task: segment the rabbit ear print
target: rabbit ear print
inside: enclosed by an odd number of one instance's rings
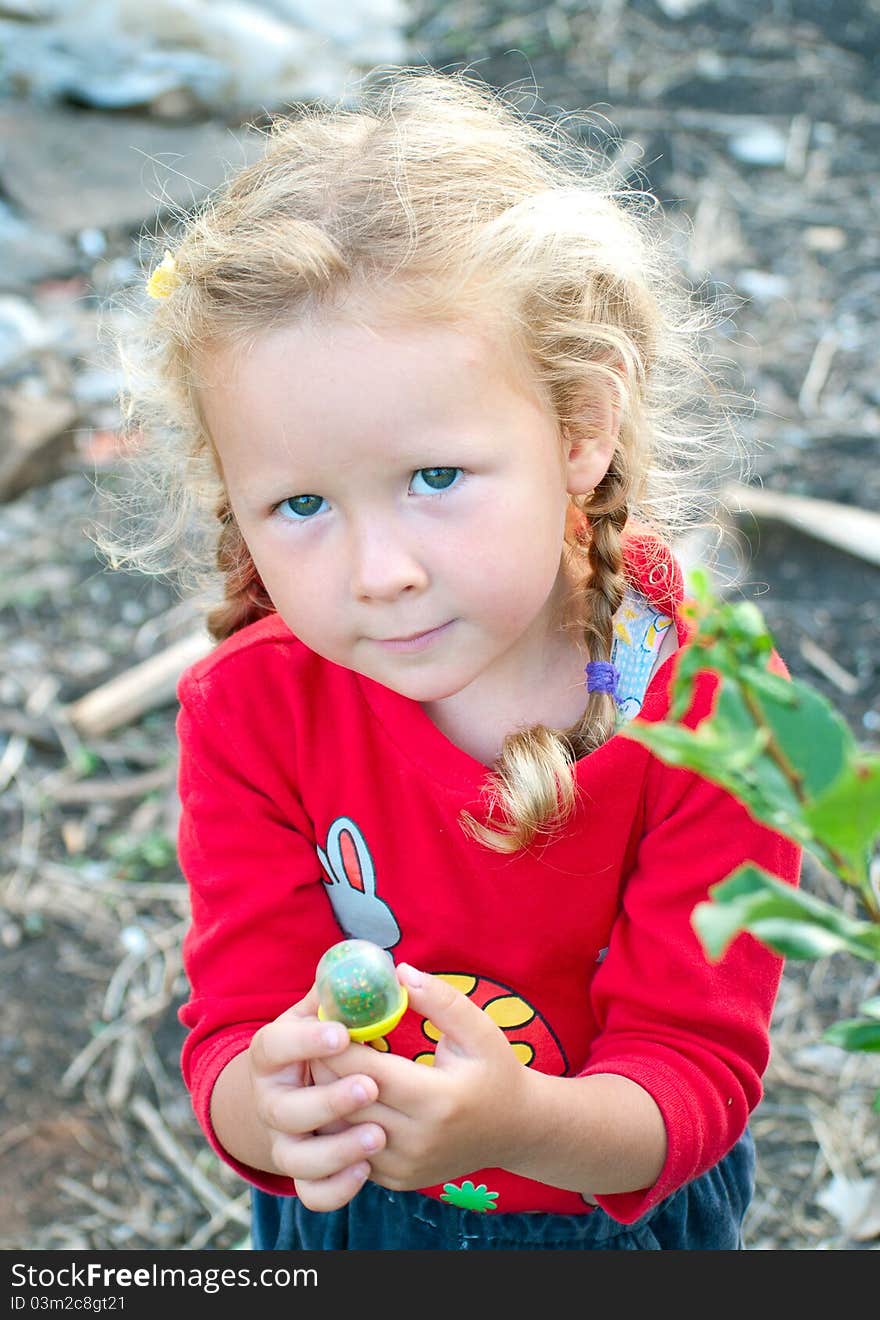
[[[324,882],[331,884],[346,884],[364,893],[375,894],[375,868],[365,839],[359,827],[348,817],[339,817],[331,826],[328,832],[326,853],[320,847],[316,850],[329,879]]]
[[[367,939],[389,950],[400,941],[400,928],[389,906],[376,893],[376,874],[373,859],[361,830],[349,817],[336,818],[328,831],[326,851],[317,846],[318,855],[325,872],[325,881],[334,915],[348,937]]]

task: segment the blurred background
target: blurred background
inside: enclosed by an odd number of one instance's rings
[[[117,367],[106,343],[126,315],[122,295],[143,282],[146,241],[257,150],[256,126],[294,100],[335,100],[373,67],[401,63],[469,71],[551,118],[586,111],[594,144],[614,157],[622,178],[656,193],[687,275],[734,310],[717,335],[733,389],[752,399],[740,423],[755,457],[750,480],[726,491],[725,589],[758,603],[791,670],[836,704],[865,749],[880,745],[880,669],[877,620],[880,579],[880,391],[876,346],[880,339],[880,0],[440,0],[0,0],[0,930],[0,1249],[212,1249],[247,1245],[247,1189],[205,1147],[180,1079],[178,1007],[187,994],[179,954],[188,901],[175,860],[174,684],[181,668],[205,648],[198,607],[168,583],[106,568],[85,531],[101,514],[101,484],[111,489],[120,453]],[[880,1248],[880,1118],[870,1107],[880,1080],[876,1060],[821,1043],[821,1031],[878,990],[876,970],[839,954],[818,964],[788,964],[777,1006],[765,1098],[752,1121],[758,1149],[758,1192],[745,1226],[752,1250]],[[804,886],[843,905],[837,882],[806,858]],[[692,561],[703,551],[699,540],[680,549]]]

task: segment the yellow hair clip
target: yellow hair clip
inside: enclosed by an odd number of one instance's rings
[[[151,274],[146,284],[146,291],[149,296],[158,300],[167,298],[181,282],[181,278],[177,270],[176,262],[172,253],[166,250],[162,261]]]

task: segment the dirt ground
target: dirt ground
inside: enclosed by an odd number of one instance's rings
[[[6,770],[0,812],[3,908],[0,914],[0,977],[4,1006],[0,1038],[0,1249],[216,1249],[247,1243],[247,1190],[205,1147],[179,1079],[177,1008],[187,993],[178,955],[187,902],[172,850],[176,817],[173,702],[99,738],[79,739],[63,717],[68,702],[188,633],[196,613],[163,583],[107,570],[83,532],[97,510],[89,465],[72,458],[63,474],[0,506],[0,550],[5,566],[0,601],[0,767]],[[535,84],[544,102],[567,109],[598,105],[642,151],[637,163],[676,222],[690,216],[689,261],[743,300],[724,350],[757,405],[745,425],[764,487],[877,510],[880,480],[875,347],[880,298],[877,254],[880,11],[876,4],[787,2],[695,4],[609,3],[555,5],[432,3],[416,3],[410,35],[417,58],[441,67],[473,66],[494,85]],[[880,1080],[876,1057],[850,1055],[820,1042],[822,1030],[880,990],[878,969],[838,956],[816,964],[787,964],[776,1012],[765,1097],[752,1122],[758,1150],[758,1191],[746,1224],[750,1249],[875,1250],[880,1246],[880,1121],[870,1105]],[[866,749],[880,746],[879,566],[777,522],[741,516],[733,534],[745,566],[738,590],[759,604],[791,670],[835,702]],[[757,117],[783,137],[784,153],[762,164],[742,158]],[[803,884],[835,902],[850,899],[807,857]]]

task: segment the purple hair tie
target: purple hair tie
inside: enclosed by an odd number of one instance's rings
[[[616,699],[618,695],[617,688],[620,676],[618,669],[611,662],[594,661],[587,664],[584,671],[586,675],[586,686],[588,692],[600,692],[610,694]]]

